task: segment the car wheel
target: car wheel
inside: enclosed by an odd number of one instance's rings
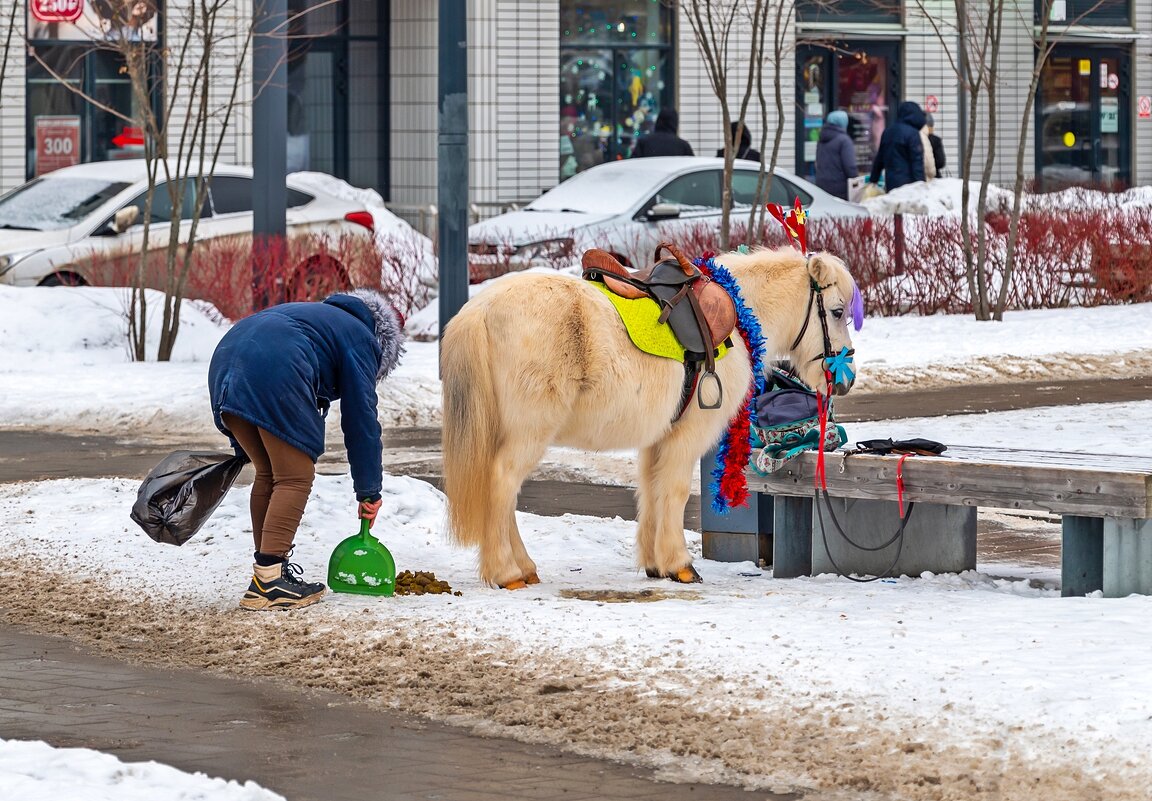
[[[59,272],[48,275],[40,281],[39,286],[49,287],[60,286],[86,286],[87,282],[80,276],[70,272]]]
[[[301,264],[290,276],[285,286],[286,301],[309,301],[320,300],[335,292],[343,291],[352,288],[347,273],[341,262],[329,257],[313,257]]]

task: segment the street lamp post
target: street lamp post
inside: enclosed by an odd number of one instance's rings
[[[438,189],[439,316],[441,336],[452,318],[468,300],[468,264],[467,243],[469,183],[467,65],[467,0],[439,0],[438,85]]]

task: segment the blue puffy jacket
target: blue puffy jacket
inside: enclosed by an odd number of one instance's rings
[[[885,129],[872,165],[870,180],[874,184],[879,181],[882,171],[885,175],[885,189],[890,191],[908,183],[925,180],[923,147],[919,132],[926,122],[926,117],[920,106],[911,100],[899,104],[896,123]]]
[[[247,420],[317,460],[324,450],[324,420],[331,402],[341,400],[341,423],[357,499],[363,499],[379,493],[382,487],[382,456],[381,429],[377,414],[377,377],[381,370],[382,349],[374,333],[372,313],[363,301],[349,295],[334,295],[322,303],[288,303],[266,309],[236,323],[220,342],[213,355],[209,371],[209,386],[215,425],[228,436],[238,453],[242,451],[220,418],[226,412]]]

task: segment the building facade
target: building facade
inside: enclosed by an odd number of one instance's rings
[[[606,159],[624,158],[666,105],[680,111],[680,134],[703,156],[723,146],[721,112],[684,9],[669,0],[472,0],[468,4],[471,201],[482,214],[527,201],[575,172]],[[371,189],[402,210],[435,204],[437,169],[437,7],[433,0],[290,0],[287,131],[289,169],[323,171]],[[1022,0],[1007,3],[996,78],[997,102],[994,181],[1011,183],[1022,124],[1026,174],[1047,188],[1070,184],[1125,186],[1152,182],[1152,0]],[[780,127],[779,164],[804,176],[812,173],[816,136],[826,114],[838,107],[849,112],[862,170],[900,101],[915,100],[933,115],[954,177],[967,151],[977,176],[991,147],[987,110],[980,112],[973,141],[966,141],[968,85],[957,75],[963,68],[956,3],[932,0],[815,2],[786,0],[781,51],[769,54],[763,67],[767,112],[761,113],[755,93],[746,118],[755,143],[767,132],[766,158]],[[170,71],[189,23],[190,0],[18,0],[15,12],[0,19],[0,44],[8,41],[0,98],[0,190],[68,163],[137,156],[140,150],[139,131],[130,122],[137,101],[113,41],[152,42],[167,60],[153,69]],[[252,156],[250,54],[240,35],[217,45],[211,54],[223,106],[236,82],[235,106],[222,136],[221,161],[249,164]],[[738,107],[748,70],[748,25],[737,23],[730,46],[729,102]],[[1036,39],[1042,12],[1048,12],[1054,44],[1028,119],[1022,115],[1037,54]],[[254,0],[221,0],[220,12],[235,30],[246,30]],[[777,119],[773,98],[777,82],[784,98],[784,119]]]

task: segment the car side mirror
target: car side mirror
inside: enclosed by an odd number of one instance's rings
[[[669,203],[657,203],[649,209],[646,216],[648,220],[652,221],[679,218],[681,211],[679,204]]]
[[[111,221],[108,226],[112,233],[117,234],[121,234],[134,224],[138,219],[140,212],[139,208],[134,205],[129,205],[115,212]]]

